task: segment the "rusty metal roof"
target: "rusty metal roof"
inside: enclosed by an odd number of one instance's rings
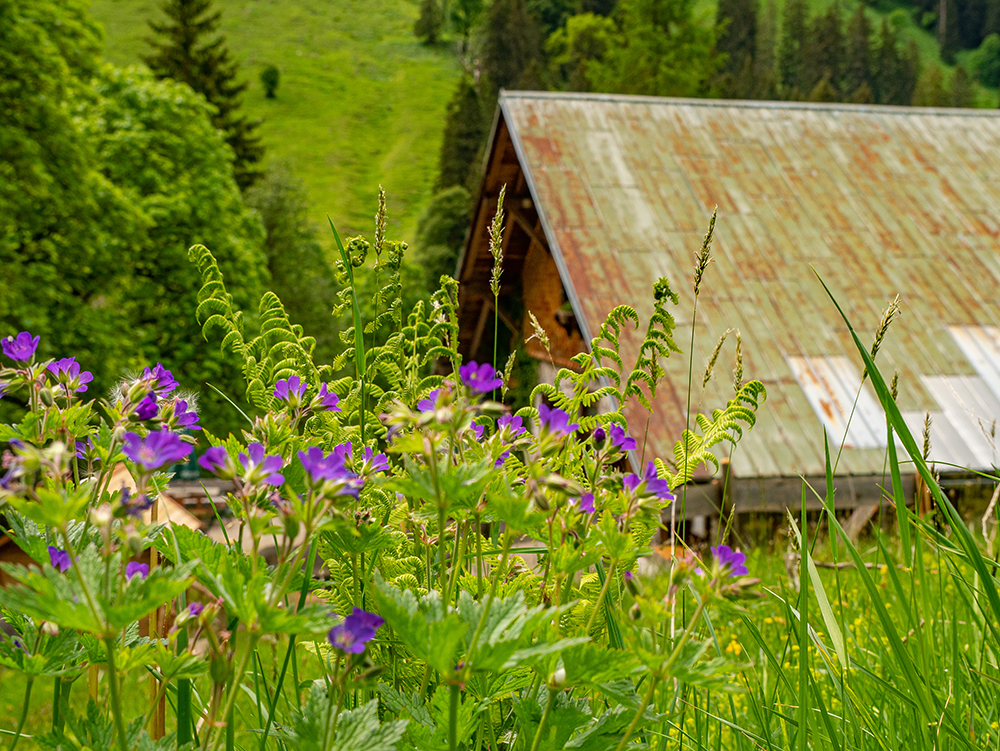
[[[899,373],[899,403],[919,435],[925,412],[933,412],[932,443],[940,460],[981,467],[993,464],[992,435],[1000,410],[1000,315],[997,292],[1000,274],[1000,114],[991,111],[665,99],[600,95],[505,92],[500,98],[500,121],[509,130],[551,253],[587,341],[616,303],[632,303],[645,320],[652,309],[652,281],[664,275],[679,293],[676,340],[687,351],[693,310],[692,267],[713,207],[719,206],[713,261],[701,290],[695,330],[693,408],[709,412],[731,397],[732,338],[727,344],[712,381],[703,393],[700,376],[719,336],[730,326],[742,331],[745,377],[762,380],[769,394],[756,426],[732,455],[733,473],[740,477],[816,475],[824,472],[823,427],[840,439],[860,380],[860,358],[810,266],[827,282],[859,331],[873,331],[887,302],[899,292],[903,311],[891,328],[877,359],[885,374]],[[873,394],[862,391],[837,474],[881,474],[885,464],[885,425]],[[685,423],[687,354],[671,356],[649,428],[647,455],[668,456]],[[641,331],[622,348],[627,364],[634,360]],[[640,436],[647,417],[635,408],[629,421]]]

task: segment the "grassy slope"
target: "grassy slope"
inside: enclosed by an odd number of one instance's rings
[[[897,0],[880,0],[875,2],[866,3],[868,15],[877,34],[882,18],[888,16],[898,7],[905,12],[897,15],[898,22],[902,22],[899,30],[901,39],[907,42],[912,41],[917,45],[923,69],[934,63],[944,69],[946,80],[950,80],[955,67],[946,65],[941,61],[939,47],[933,33],[924,29],[917,24],[909,12],[910,8]],[[856,10],[858,5],[863,0],[807,0],[811,18],[825,11],[835,1],[839,2],[845,23]],[[997,107],[998,99],[998,89],[988,89],[975,82],[976,106],[991,108]],[[717,0],[696,0],[695,10],[696,16],[711,23],[715,17]],[[968,57],[972,51],[963,51],[958,54],[958,62],[965,65],[970,74]],[[776,0],[779,34],[784,0]],[[766,8],[768,0],[759,0],[760,8]]]
[[[371,236],[379,183],[387,190],[391,238],[412,241],[416,223],[429,199],[436,170],[445,109],[459,72],[455,56],[446,50],[431,50],[419,44],[410,31],[417,12],[416,0],[215,0],[214,6],[223,12],[222,29],[250,87],[245,94],[245,110],[250,117],[265,119],[260,129],[270,158],[289,159],[304,180],[313,206],[312,220],[325,228],[325,214],[330,213],[342,235],[364,233]],[[157,0],[93,0],[92,13],[105,26],[107,60],[118,65],[135,64],[146,51],[147,19],[161,17]],[[275,64],[282,73],[276,100],[265,100],[258,75],[266,64]],[[327,241],[328,228],[320,236]]]

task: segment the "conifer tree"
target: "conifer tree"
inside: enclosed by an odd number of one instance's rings
[[[486,136],[487,122],[480,94],[471,76],[465,76],[460,81],[448,106],[439,161],[439,174],[435,188],[439,191],[452,186],[465,186],[469,180],[471,169],[483,149]]]
[[[426,44],[433,46],[437,43],[443,21],[442,12],[437,0],[422,0],[420,6],[420,14],[414,25],[414,34]]]
[[[170,78],[186,84],[206,98],[218,111],[213,117],[213,126],[225,133],[227,142],[235,154],[234,175],[242,191],[248,188],[260,174],[257,166],[263,157],[264,149],[256,132],[258,124],[238,115],[243,93],[248,84],[237,82],[238,65],[231,57],[223,36],[217,34],[221,16],[221,11],[211,12],[211,0],[166,0],[162,9],[167,18],[166,22],[148,22],[155,36],[147,40],[153,53],[143,59],[158,79]]]
[[[938,38],[942,60],[949,64],[954,64],[955,55],[961,48],[961,40],[959,18],[959,8],[957,0],[940,0],[938,22]]]
[[[757,44],[757,27],[758,7],[757,0],[719,0],[716,19],[716,50],[727,56],[723,67],[721,85],[726,98],[753,99],[755,87],[753,63]]]
[[[777,99],[777,85],[775,65],[776,44],[777,38],[777,12],[775,0],[767,0],[758,19],[757,40],[757,46],[754,59],[754,73],[757,85],[755,98],[764,99]]]
[[[797,99],[802,96],[803,84],[802,78],[808,20],[805,0],[786,0],[783,13],[781,38],[778,56],[778,66],[783,97],[787,99]]]
[[[483,50],[484,68],[490,82],[496,89],[516,87],[525,83],[529,75],[540,67],[542,56],[542,39],[536,19],[529,13],[524,0],[493,0],[488,10],[484,31],[485,36]]]
[[[913,96],[913,105],[918,106],[945,107],[951,103],[950,92],[945,89],[944,78],[941,67],[937,65],[931,65],[920,78]]]
[[[854,102],[861,103],[865,101],[872,101],[872,59],[871,42],[872,28],[863,4],[859,4],[857,9],[849,21],[847,30],[846,51],[843,92]]]
[[[845,46],[839,2],[834,2],[824,13],[816,17],[810,25],[808,37],[808,53],[803,56],[803,66],[802,81],[804,90],[813,91],[825,78],[824,96],[829,96],[829,88],[840,93],[842,80],[845,52]]]

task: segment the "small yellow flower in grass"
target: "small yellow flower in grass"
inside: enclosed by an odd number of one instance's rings
[[[738,657],[742,651],[742,647],[736,639],[736,635],[732,635],[732,640],[726,648],[726,653],[731,653]]]
[[[772,624],[774,623],[774,619],[770,617],[766,617],[763,622],[766,624]]]
[[[995,730],[1000,729],[1000,724],[996,721],[995,721],[991,723],[991,728]]]

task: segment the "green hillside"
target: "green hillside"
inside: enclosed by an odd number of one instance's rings
[[[316,225],[325,224],[325,213],[330,213],[342,234],[371,233],[379,182],[389,194],[390,237],[412,241],[416,223],[429,198],[436,171],[444,113],[460,70],[451,51],[424,48],[411,34],[418,4],[412,0],[215,0],[214,7],[223,12],[222,31],[250,86],[245,95],[245,112],[264,121],[260,129],[270,158],[288,158],[308,189]],[[117,65],[135,64],[146,53],[147,20],[161,15],[157,0],[94,0],[92,13],[105,27],[105,59]],[[280,68],[281,81],[276,100],[266,100],[259,79],[259,72],[270,63]]]

